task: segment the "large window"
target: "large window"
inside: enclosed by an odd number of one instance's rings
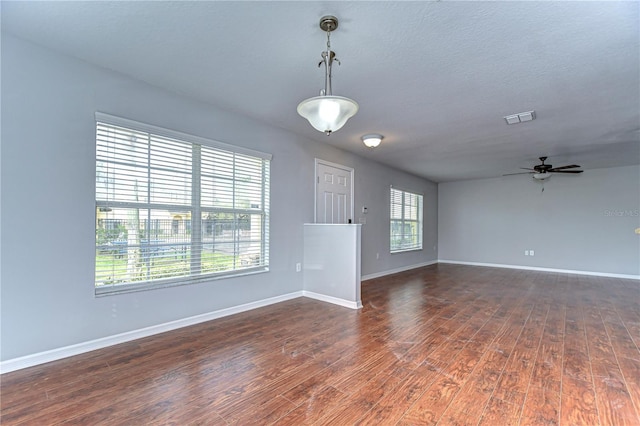
[[[390,188],[390,250],[392,253],[397,252],[422,249],[423,195],[401,190],[394,188]]]
[[[223,276],[268,270],[269,261],[269,177],[270,155],[248,150],[102,114],[96,113],[96,242],[95,283],[97,294],[127,291],[181,284]]]

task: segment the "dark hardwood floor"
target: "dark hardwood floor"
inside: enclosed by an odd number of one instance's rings
[[[1,425],[96,424],[232,424],[429,425],[640,425],[640,282],[631,280],[441,264],[364,282],[362,288],[363,310],[356,311],[309,299],[302,298],[8,374],[1,376]]]

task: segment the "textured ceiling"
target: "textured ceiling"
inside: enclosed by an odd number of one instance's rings
[[[498,176],[537,164],[537,156],[549,156],[553,165],[578,163],[586,169],[640,164],[640,43],[638,2],[319,2],[18,2],[2,1],[1,6],[3,31],[184,95],[284,128],[320,143],[326,143],[436,181],[445,181]],[[343,129],[326,138],[295,113],[300,100],[316,95],[323,84],[323,71],[316,67],[327,39],[318,26],[319,17],[331,13],[340,19],[340,26],[332,36],[332,46],[343,65],[334,69],[333,93],[357,100],[361,110]],[[507,127],[502,116],[535,109],[537,120]],[[386,135],[381,146],[372,151],[364,147],[359,136],[374,132]]]

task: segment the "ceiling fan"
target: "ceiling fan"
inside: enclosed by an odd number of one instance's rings
[[[557,167],[554,168],[551,164],[545,164],[546,158],[548,157],[544,156],[539,158],[542,164],[536,165],[532,168],[520,168],[529,171],[524,172],[505,174],[503,176],[517,175],[522,174],[532,174],[534,179],[543,181],[549,178],[554,174],[559,173],[568,173],[575,174],[582,173],[584,170],[566,170],[582,167],[576,164]]]

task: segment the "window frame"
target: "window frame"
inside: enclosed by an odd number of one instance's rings
[[[192,284],[201,282],[260,273],[269,271],[270,174],[271,154],[261,152],[151,125],[99,112],[95,112],[95,119],[95,184],[95,240],[96,252],[94,260],[94,286],[96,296],[107,295]],[[98,212],[100,208],[138,209],[189,212],[191,218],[184,226],[189,227],[190,259],[191,266],[189,274],[166,278],[98,285],[97,251],[99,246],[97,240],[98,226]],[[191,147],[192,153],[190,160],[191,200],[189,204],[173,204],[153,203],[150,198],[143,202],[102,201],[98,199],[98,165],[99,161],[98,144],[98,129],[100,124],[120,127],[130,131],[146,133],[150,140],[154,137],[167,138]],[[254,267],[237,268],[237,260],[234,254],[234,269],[214,272],[202,273],[202,263],[200,259],[206,239],[202,234],[203,212],[257,215],[261,217],[260,244],[260,257],[262,263]],[[234,196],[232,208],[205,206],[201,196],[202,162],[202,153],[206,152],[215,155],[214,150],[221,150],[231,153],[234,159],[232,168],[234,189],[236,184],[236,174],[239,170],[236,161],[236,155],[249,157],[253,160],[261,160],[261,172],[262,180],[260,184],[261,207],[255,208],[251,205],[247,208],[236,207]],[[236,221],[234,221],[234,234],[239,229]],[[232,244],[240,244],[234,239]],[[195,247],[196,253],[190,253]],[[192,267],[196,261],[196,268]]]
[[[424,194],[392,186],[389,191],[390,197],[390,206],[389,210],[390,216],[389,237],[390,249],[390,253],[393,254],[414,251],[419,251],[423,249],[423,234],[424,212]],[[415,236],[418,240],[417,244],[408,247],[405,242],[407,235],[413,236],[415,234],[406,234],[405,231],[407,225],[411,226],[412,224],[416,224],[417,230]],[[406,218],[406,208],[413,206],[407,203],[407,196],[416,196],[415,212],[417,219]],[[402,242],[394,244],[394,224],[400,223],[400,227],[403,231],[400,235]],[[394,204],[400,206],[401,218],[394,217]],[[401,193],[401,200],[400,204],[394,202],[394,192]]]

